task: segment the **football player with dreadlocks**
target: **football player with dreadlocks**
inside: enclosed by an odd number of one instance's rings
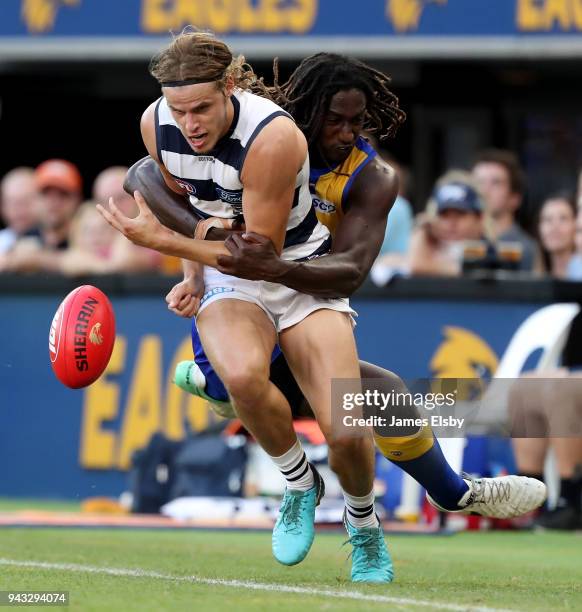
[[[329,228],[334,238],[330,254],[306,261],[285,261],[279,257],[271,241],[257,234],[227,231],[222,224],[210,222],[206,238],[224,240],[232,256],[219,256],[218,269],[223,273],[251,280],[264,280],[282,284],[301,292],[325,298],[350,296],[363,282],[379,252],[385,233],[387,218],[398,191],[397,176],[361,134],[365,131],[383,140],[394,136],[406,116],[389,87],[390,78],[358,60],[330,53],[319,53],[304,59],[286,83],[278,85],[276,63],[274,87],[267,87],[260,81],[256,88],[290,113],[307,138],[311,165],[310,182],[314,206],[319,220]],[[401,429],[388,437],[375,434],[377,445],[383,455],[403,469],[426,488],[430,502],[441,510],[468,513],[474,512],[491,517],[518,516],[542,504],[546,495],[545,485],[535,479],[513,476],[477,479],[455,473],[449,465],[429,428]],[[146,158],[133,166],[128,175],[127,191],[140,190],[158,217],[167,225],[192,237],[199,220],[165,189],[154,164]],[[182,362],[176,370],[175,381],[180,387],[212,402],[223,415],[233,416],[227,392],[205,356],[193,322],[194,361]],[[286,394],[293,409],[300,403],[301,394],[281,354],[274,354],[270,378]],[[184,282],[173,287],[167,298],[169,309],[188,318],[195,314],[199,297],[193,294],[191,285]],[[407,391],[404,383],[390,371],[360,361],[362,379],[380,379],[397,391]],[[367,514],[370,504],[347,509],[346,527],[351,537],[355,532],[352,524],[376,526],[376,518]],[[401,417],[416,417],[414,407],[392,407],[405,412]]]

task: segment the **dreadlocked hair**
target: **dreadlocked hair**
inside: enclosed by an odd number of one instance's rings
[[[339,91],[350,89],[360,89],[366,97],[366,116],[363,129],[383,140],[395,135],[399,127],[406,120],[406,114],[399,106],[399,100],[388,88],[390,81],[389,77],[358,60],[337,54],[319,53],[304,59],[285,84],[278,85],[278,60],[274,62],[274,85],[268,89],[269,97],[293,116],[297,124],[306,136],[310,145],[314,143],[323,125],[324,116],[332,97]]]

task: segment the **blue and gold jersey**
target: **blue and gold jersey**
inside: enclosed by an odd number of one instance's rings
[[[360,172],[377,154],[373,148],[361,135],[356,141],[355,145],[346,160],[340,165],[332,169],[320,169],[312,168],[310,172],[310,188],[313,204],[319,221],[327,226],[333,236],[344,214],[343,208],[354,181]]]

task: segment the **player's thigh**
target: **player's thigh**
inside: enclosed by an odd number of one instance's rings
[[[355,341],[350,317],[345,313],[327,309],[320,309],[312,313],[296,325],[282,331],[279,337],[280,346],[298,383],[310,404],[325,435],[329,434],[331,425],[332,379],[347,379],[359,381],[360,372]]]
[[[275,328],[266,313],[254,303],[236,299],[222,299],[214,302],[206,307],[199,315],[196,322],[202,343],[207,356],[220,378],[226,383],[242,371],[254,371],[268,379],[271,356],[276,340]]]

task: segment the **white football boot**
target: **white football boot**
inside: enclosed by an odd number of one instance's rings
[[[492,518],[514,518],[527,513],[541,506],[547,497],[547,488],[544,483],[534,478],[512,475],[493,478],[475,478],[463,472],[462,476],[470,488],[463,496],[459,502],[459,509],[451,511],[441,507],[426,493],[427,499],[431,505],[443,512],[452,512],[464,514],[476,514]]]

